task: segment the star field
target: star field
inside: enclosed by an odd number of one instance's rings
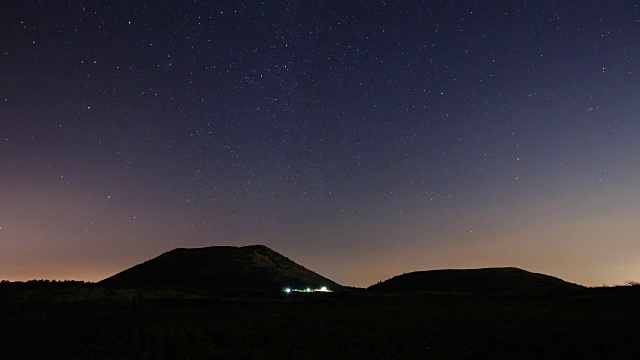
[[[438,268],[497,266],[516,266],[588,285],[638,280],[640,193],[640,6],[632,1],[348,1],[282,1],[96,2],[71,0],[62,2],[28,1],[0,5],[0,272],[0,277],[12,280],[43,278],[98,280],[175,247],[264,244],[338,282],[364,287],[399,273]]]

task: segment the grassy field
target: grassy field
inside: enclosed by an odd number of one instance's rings
[[[52,287],[38,289],[0,288],[2,327],[0,355],[12,359],[369,359],[640,359],[640,293],[636,291],[587,291],[579,295],[547,297],[499,297],[417,293],[395,295],[360,292],[321,294],[296,294],[289,297],[279,293],[235,293],[231,291],[224,294],[194,293],[178,290],[118,290],[93,287]]]

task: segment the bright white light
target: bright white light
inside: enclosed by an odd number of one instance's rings
[[[302,289],[289,288],[285,288],[281,291],[287,292],[285,293],[298,292],[305,292],[309,293],[316,292],[333,292],[330,290],[325,286],[322,286],[324,287],[314,289],[310,288],[310,287]]]

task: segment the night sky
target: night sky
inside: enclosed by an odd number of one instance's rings
[[[0,280],[69,279],[96,281],[177,247],[264,244],[309,268],[344,285],[366,286],[404,272],[433,269],[514,266],[587,285],[617,284],[640,279],[640,5],[635,1],[233,1],[72,1],[4,1],[0,7]]]

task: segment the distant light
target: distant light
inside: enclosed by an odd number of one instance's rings
[[[333,292],[330,290],[325,286],[322,286],[324,287],[314,289],[310,288],[311,287],[301,289],[289,288],[288,287],[283,289],[282,291],[286,293],[297,292],[305,292],[309,293],[318,292]]]

